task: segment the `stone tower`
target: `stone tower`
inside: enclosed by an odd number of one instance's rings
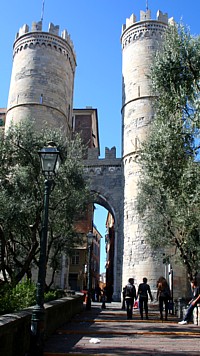
[[[159,276],[164,274],[163,256],[157,257],[145,241],[139,221],[135,211],[135,202],[137,194],[137,183],[140,174],[137,159],[140,149],[140,144],[144,139],[150,123],[154,115],[152,102],[155,98],[150,89],[150,80],[148,76],[152,59],[163,40],[163,35],[168,25],[168,15],[158,11],[156,20],[152,20],[150,10],[140,12],[140,21],[137,22],[134,14],[128,19],[122,29],[121,44],[122,42],[122,70],[123,86],[122,90],[123,94],[122,99],[122,155],[124,175],[124,238],[123,267],[122,286],[126,284],[129,277],[134,277],[136,284],[141,283],[143,276],[147,277],[153,288],[156,288],[156,282]]]
[[[5,129],[7,130],[11,123],[16,123],[21,120],[28,119],[34,120],[39,130],[47,121],[49,127],[62,128],[63,132],[68,135],[71,127],[73,104],[74,79],[76,64],[76,59],[72,42],[65,29],[62,33],[60,38],[59,33],[59,26],[55,26],[50,23],[48,32],[42,32],[42,21],[32,24],[32,28],[29,32],[29,28],[26,24],[20,29],[13,46],[13,64],[8,103]]]

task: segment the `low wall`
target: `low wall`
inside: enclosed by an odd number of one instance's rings
[[[25,356],[28,352],[30,344],[30,340],[31,320],[32,308],[17,313],[9,314],[4,315],[0,316],[0,355],[5,356]],[[75,315],[79,313],[83,310],[83,295],[82,294],[78,295],[75,295],[50,302],[45,305],[45,334],[47,338],[50,335],[60,326],[64,323],[68,321]]]
[[[188,306],[188,305],[184,300],[180,299],[179,300],[177,304],[177,314],[178,318],[183,319],[184,319],[185,316],[187,312]],[[199,302],[195,308],[194,307],[193,314],[193,323],[196,325],[200,326],[200,304]]]
[[[200,326],[200,304],[196,304],[198,305],[194,308],[193,315],[193,320],[194,324]]]

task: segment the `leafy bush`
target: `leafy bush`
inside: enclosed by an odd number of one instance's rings
[[[65,292],[61,289],[57,289],[59,290],[51,290],[45,293],[44,300],[45,302],[49,302],[49,301],[61,298],[65,296]]]
[[[46,302],[46,303],[52,300],[53,300],[57,299],[56,295],[56,291],[53,291],[51,290],[46,293],[45,294],[44,298],[44,302]]]
[[[35,283],[34,283],[29,280],[23,280],[22,282],[18,283],[16,287],[12,288],[8,285],[1,286],[0,301],[0,315],[8,313],[16,312],[29,307],[35,305],[36,299],[36,287]],[[64,296],[64,291],[60,290],[51,290],[45,293],[44,300],[46,302],[60,298]]]
[[[23,281],[19,283],[13,288],[12,289],[10,285],[5,285],[2,289],[0,297],[0,314],[2,314],[14,312],[28,307],[34,304],[35,302],[36,285],[32,282],[28,280],[23,280]]]

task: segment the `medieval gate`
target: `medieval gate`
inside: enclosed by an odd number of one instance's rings
[[[114,219],[114,229],[115,233],[114,242],[114,263],[113,276],[114,280],[113,289],[113,300],[120,300],[121,293],[123,254],[123,190],[122,171],[121,158],[116,158],[116,148],[114,147],[109,150],[107,147],[105,150],[105,159],[98,158],[98,149],[94,148],[88,150],[88,158],[84,162],[84,171],[85,177],[89,183],[91,192],[94,193],[94,199],[93,203],[97,203],[107,209],[112,215]]]

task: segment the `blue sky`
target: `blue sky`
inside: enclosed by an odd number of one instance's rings
[[[104,157],[105,147],[117,147],[117,157],[121,156],[121,90],[122,86],[121,79],[121,46],[120,41],[121,29],[127,18],[134,13],[139,21],[139,12],[146,9],[146,0],[45,0],[43,26],[43,30],[47,32],[49,22],[59,25],[61,30],[67,29],[74,44],[77,58],[77,66],[75,78],[74,107],[79,108],[90,106],[98,109],[100,146],[101,157]],[[12,0],[1,2],[0,41],[1,52],[0,57],[0,76],[1,80],[0,101],[0,107],[6,107],[12,66],[12,48],[15,36],[21,26],[26,23],[31,27],[32,21],[40,21],[43,0]],[[159,8],[163,12],[167,12],[169,17],[173,17],[178,22],[182,21],[185,25],[189,26],[192,34],[200,34],[199,16],[200,10],[200,0],[185,1],[181,0],[148,0],[148,6],[151,11],[152,20],[156,18],[156,13]],[[105,211],[98,206],[95,216],[95,223],[103,236],[105,235]]]

